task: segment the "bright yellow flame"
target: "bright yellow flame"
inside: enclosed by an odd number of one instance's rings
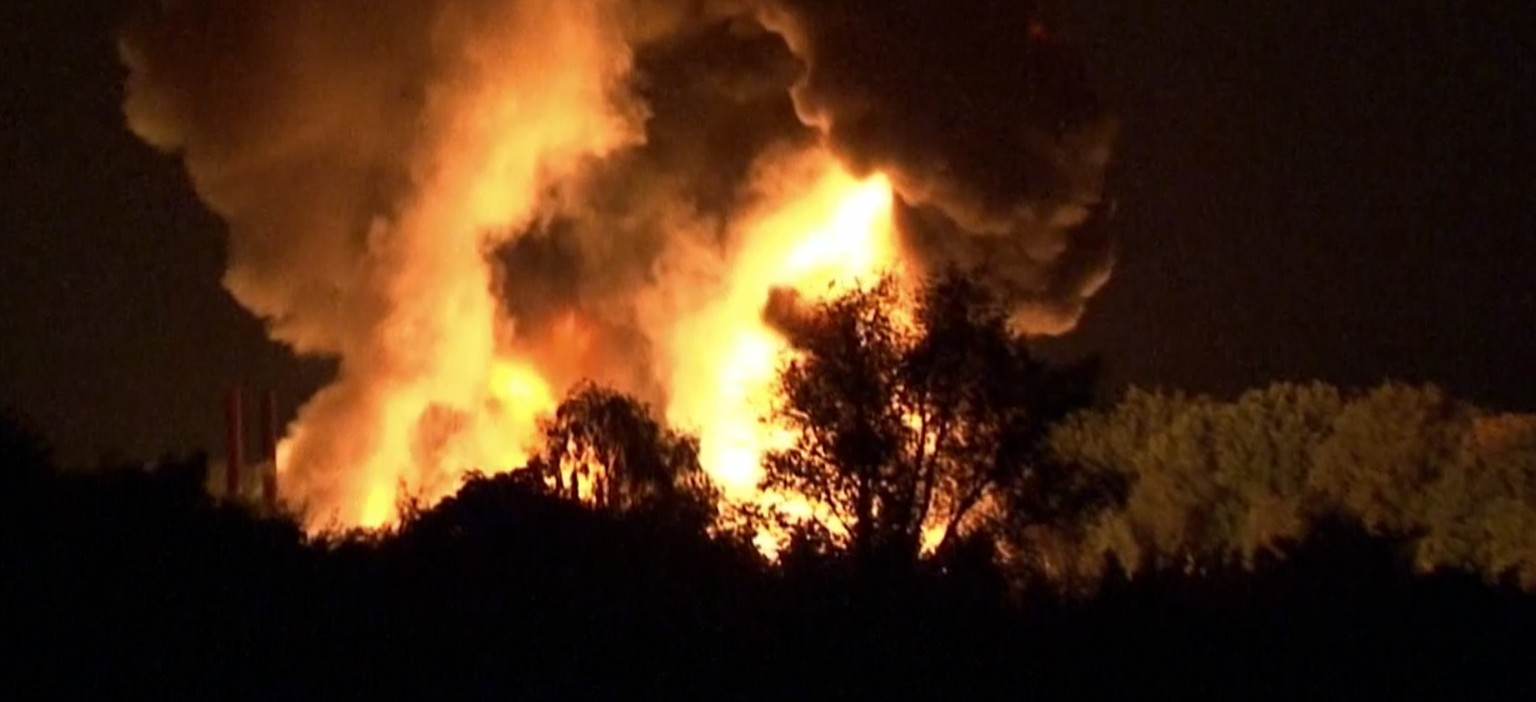
[[[521,417],[531,418],[555,405],[555,398],[548,384],[532,367],[503,360],[493,364],[490,378],[492,398],[501,404],[507,411]]]
[[[699,432],[701,462],[730,500],[756,503],[792,515],[809,515],[817,511],[800,496],[765,494],[760,488],[766,454],[793,441],[793,432],[768,422],[780,363],[790,348],[783,336],[764,321],[763,311],[773,289],[789,287],[813,303],[875,281],[884,273],[900,272],[901,256],[892,221],[892,189],[884,175],[855,178],[824,151],[812,150],[782,158],[761,173],[756,183],[759,205],[730,227],[732,238],[715,284],[663,279],[671,295],[691,296],[692,301],[651,322],[663,350],[660,372],[667,394],[666,418],[678,427]],[[553,411],[563,390],[549,381],[571,373],[496,349],[482,291],[486,279],[477,274],[466,287],[438,285],[437,317],[430,318],[434,343],[412,358],[431,367],[435,385],[385,388],[372,453],[357,462],[359,489],[340,516],[344,524],[377,527],[391,523],[402,483],[426,505],[457,490],[457,479],[471,469],[494,473],[518,468],[539,448],[538,419]],[[547,363],[562,363],[582,356],[574,346],[587,343],[578,320],[571,316],[550,343],[573,346],[562,359],[559,348]],[[430,466],[437,482],[410,481],[412,466]],[[758,539],[766,553],[776,550],[778,534]],[[456,398],[446,405],[431,398]]]
[[[823,152],[810,152],[796,157],[768,172],[761,186],[766,203],[737,229],[739,245],[730,262],[730,275],[714,301],[678,323],[674,333],[669,420],[699,430],[702,465],[722,487],[728,499],[780,504],[785,500],[759,493],[766,454],[792,440],[789,430],[767,423],[779,364],[788,347],[783,336],[764,322],[763,309],[772,288],[788,287],[810,300],[819,300],[873,281],[901,263],[891,218],[892,188],[883,175],[856,179]]]
[[[527,461],[537,441],[537,423],[539,418],[553,412],[558,402],[555,394],[545,379],[530,365],[500,358],[493,364],[490,376],[490,396],[494,421],[491,431],[508,434],[500,446],[489,449],[481,454],[494,461],[495,465],[481,467],[492,472],[499,472],[520,467]]]
[[[371,487],[362,508],[358,522],[358,526],[367,529],[374,529],[384,526],[393,518],[395,509],[395,491],[392,486],[376,481]]]
[[[285,499],[309,509],[309,527],[387,525],[401,489],[426,506],[457,489],[467,470],[506,471],[520,464],[537,437],[536,416],[554,405],[549,371],[512,356],[514,323],[497,297],[491,252],[541,211],[544,192],[601,158],[640,140],[644,118],[625,88],[632,58],[622,17],[607,0],[550,0],[542,2],[446,4],[427,29],[435,46],[432,80],[411,91],[420,113],[399,153],[368,154],[367,158],[397,158],[402,169],[401,190],[370,224],[356,269],[330,270],[320,280],[335,287],[336,305],[319,303],[320,312],[255,306],[266,317],[302,321],[282,339],[298,348],[340,357],[339,377],[304,406],[285,439],[279,470]],[[284,299],[232,272],[232,288],[243,301]],[[297,290],[321,289],[315,281],[303,280]],[[261,182],[281,171],[262,168]],[[393,132],[378,142],[396,143]],[[349,226],[345,246],[354,248]]]
[[[844,288],[861,280],[867,282],[883,268],[895,265],[895,247],[891,237],[890,209],[892,205],[890,185],[883,176],[875,176],[860,182],[846,182],[846,174],[838,173],[823,186],[844,192],[834,196],[836,203],[828,223],[810,228],[792,249],[781,265],[775,283],[794,285],[801,293],[811,293],[817,284],[830,284],[838,288]],[[809,214],[814,218],[821,213],[784,212],[785,220],[769,221],[767,225],[793,230],[802,224],[799,218]]]

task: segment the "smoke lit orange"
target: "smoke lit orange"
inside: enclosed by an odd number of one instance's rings
[[[812,302],[911,263],[925,269],[984,251],[1018,288],[1051,293],[1023,311],[1068,328],[1112,261],[1104,242],[1074,240],[1069,234],[1097,201],[1112,128],[1055,54],[1014,40],[988,46],[1007,81],[956,81],[926,68],[977,55],[972,39],[952,44],[877,17],[900,3],[869,3],[870,22],[851,22],[817,3],[645,3],[604,0],[450,0],[369,5],[369,22],[357,22],[357,3],[310,0],[286,3],[157,3],[123,32],[119,49],[129,72],[124,108],[131,129],[148,143],[183,158],[196,193],[230,226],[226,290],[295,353],[335,360],[339,375],[303,406],[277,450],[281,497],[306,511],[309,526],[387,524],[404,493],[429,504],[455,491],[466,472],[515,470],[538,448],[539,421],[578,380],[591,379],[648,401],[679,428],[699,433],[702,462],[732,500],[758,500],[763,455],[789,437],[764,422],[785,342],[762,318],[772,290],[787,287]],[[897,244],[891,212],[897,191],[946,233]],[[1028,31],[1029,12],[997,2],[985,15]]]
[[[765,453],[788,438],[782,429],[765,423],[777,368],[787,344],[763,319],[763,309],[773,287],[788,287],[813,300],[871,281],[900,262],[891,219],[892,194],[889,183],[879,174],[859,181],[823,153],[813,152],[796,157],[765,173],[763,187],[772,199],[738,227],[739,245],[728,263],[729,277],[714,301],[678,323],[672,336],[674,350],[669,418],[679,426],[696,428],[700,435],[702,464],[732,499],[754,498]]]

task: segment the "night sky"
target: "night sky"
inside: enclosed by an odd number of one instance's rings
[[[1495,408],[1536,410],[1536,370],[1531,341],[1536,322],[1536,212],[1536,10],[1517,2],[1428,2],[1235,3],[1228,0],[1079,0],[1057,3],[1063,31],[1087,52],[1092,76],[1123,125],[1112,178],[1119,266],[1075,333],[1050,345],[1058,351],[1101,354],[1114,381],[1227,394],[1275,380],[1316,378],[1345,385],[1370,385],[1387,378],[1437,382],[1457,394]],[[126,131],[120,111],[123,75],[112,42],[122,3],[110,1],[6,3],[0,41],[0,233],[0,403],[25,415],[50,436],[66,461],[86,464],[104,453],[149,458],[164,451],[219,447],[221,393],[231,383],[275,387],[291,409],[328,377],[326,363],[293,361],[221,287],[224,227],[196,201],[179,163],[154,152]]]

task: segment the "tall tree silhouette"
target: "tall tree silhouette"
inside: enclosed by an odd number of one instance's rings
[[[534,461],[560,494],[590,502],[599,508],[653,513],[701,526],[714,518],[717,490],[699,465],[697,439],[665,427],[652,413],[649,407],[633,397],[588,382],[575,387],[544,426],[545,449]]]
[[[777,303],[772,311],[796,350],[782,369],[774,417],[796,435],[792,446],[769,455],[764,486],[805,495],[816,508],[818,523],[843,538],[861,567],[910,567],[927,548],[942,554],[962,536],[1006,524],[1069,518],[1093,505],[1094,482],[1081,480],[1066,466],[1049,462],[1041,448],[1050,424],[1093,399],[1091,368],[1058,369],[1033,357],[1027,339],[1009,329],[1007,313],[988,289],[953,271],[923,285],[908,301],[890,279],[809,308]]]

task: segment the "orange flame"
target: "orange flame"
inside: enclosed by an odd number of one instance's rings
[[[786,340],[763,319],[764,306],[774,288],[790,288],[812,302],[867,283],[900,267],[901,257],[891,216],[892,189],[884,175],[854,177],[820,149],[785,156],[761,170],[757,183],[758,205],[731,227],[733,242],[708,265],[722,271],[711,286],[677,276],[660,280],[658,294],[692,301],[653,315],[651,332],[664,349],[658,370],[667,391],[666,420],[700,435],[701,463],[730,500],[757,503],[794,513],[808,513],[809,506],[796,496],[766,495],[760,490],[765,454],[793,439],[789,430],[767,422],[779,363],[788,349]],[[438,360],[437,377],[482,378],[480,395],[444,411],[441,423],[420,421],[434,409],[423,405],[425,394],[407,387],[376,389],[386,395],[377,451],[362,462],[358,488],[348,492],[355,504],[328,505],[344,524],[373,528],[390,524],[407,472],[400,465],[412,461],[428,464],[440,475],[453,479],[471,469],[498,472],[520,468],[538,447],[538,420],[553,411],[563,390],[552,378],[572,379],[568,365],[583,359],[592,338],[575,312],[560,317],[543,337],[559,347],[554,355],[522,356],[485,348],[497,345],[482,331],[441,352],[459,355]],[[413,496],[430,505],[458,486],[441,481],[435,484],[412,484]],[[285,444],[306,431],[301,422]]]
[[[818,152],[804,155],[772,174],[768,188],[773,199],[739,228],[741,244],[730,263],[728,281],[715,301],[679,323],[674,333],[675,356],[668,418],[676,424],[699,430],[702,464],[732,500],[756,500],[765,454],[791,439],[786,429],[766,424],[779,361],[788,348],[784,338],[763,320],[763,308],[774,287],[789,287],[809,299],[820,299],[871,280],[900,262],[891,217],[892,194],[889,182],[880,174],[857,180],[826,155]]]

